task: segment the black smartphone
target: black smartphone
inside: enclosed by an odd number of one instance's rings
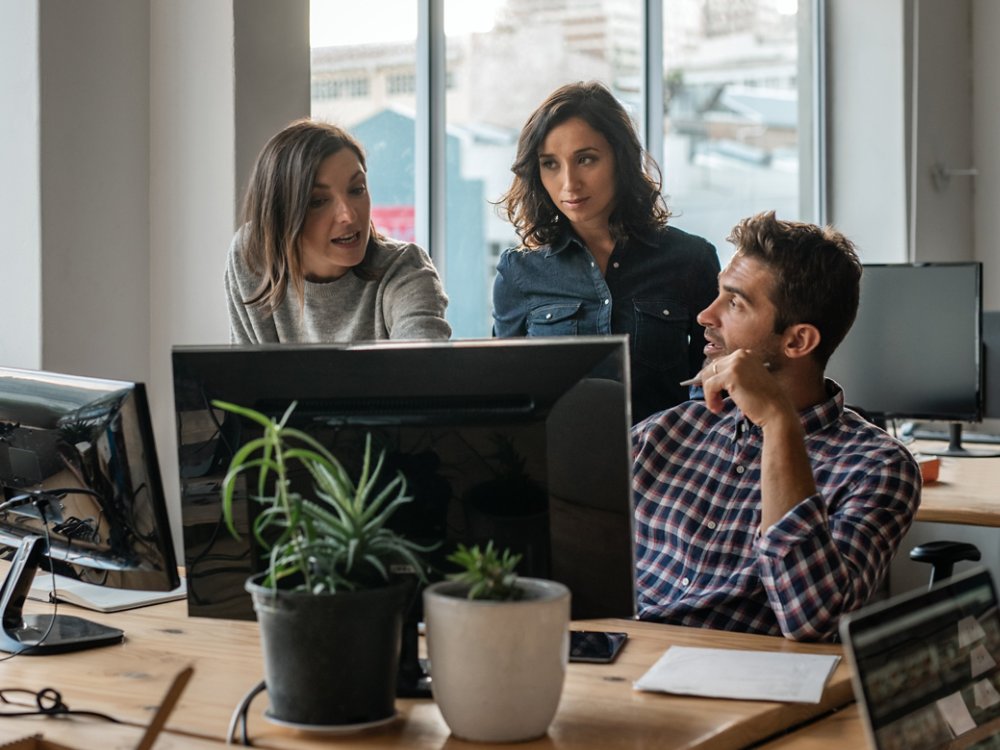
[[[589,631],[572,630],[570,641],[570,662],[610,663],[614,661],[628,637],[627,633],[623,632]]]

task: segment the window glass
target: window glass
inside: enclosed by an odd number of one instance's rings
[[[816,217],[800,215],[800,144],[798,18],[797,0],[672,0],[664,3],[664,191],[676,225],[710,240],[717,248],[724,265],[732,253],[725,239],[733,225],[741,218],[763,210],[775,210],[780,219],[812,220]]]
[[[529,114],[554,88],[566,82],[595,79],[605,82],[628,108],[637,123],[642,121],[642,0],[445,0],[446,64],[445,95],[431,105],[446,108],[446,239],[444,248],[427,248],[440,266],[450,300],[448,316],[457,338],[490,336],[492,283],[499,254],[519,241],[497,202],[509,185],[518,132]],[[732,251],[725,238],[736,221],[759,210],[774,209],[781,218],[816,220],[802,211],[802,173],[811,168],[801,134],[803,77],[799,41],[800,14],[797,0],[663,0],[664,102],[662,169],[665,195],[676,226],[711,240],[724,264]],[[417,0],[311,0],[313,115],[345,126],[361,139],[368,151],[374,222],[380,231],[403,240],[414,240],[416,226],[414,164],[415,145]]]
[[[474,337],[491,335],[491,292],[496,263],[503,249],[519,244],[516,235],[497,202],[509,186],[519,132],[526,119],[553,89],[567,82],[595,79],[605,82],[626,105],[638,123],[642,116],[640,87],[642,47],[641,0],[512,0],[487,2],[479,0],[475,3],[461,2],[446,3],[447,63],[450,81],[447,96],[447,234],[446,281],[456,336]]]
[[[413,0],[367,0],[363,4],[347,0],[311,0],[310,13],[312,96],[312,115],[346,128],[363,143],[367,155],[373,221],[378,231],[400,240],[413,241],[415,237],[414,155],[416,96],[415,72],[417,25],[417,3]]]

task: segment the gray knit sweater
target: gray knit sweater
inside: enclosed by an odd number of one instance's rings
[[[447,299],[436,271],[426,253],[416,245],[389,239],[371,242],[368,253],[374,253],[370,267],[380,271],[380,279],[366,282],[350,271],[339,279],[323,283],[305,282],[305,304],[301,314],[296,293],[290,287],[274,315],[265,315],[261,309],[244,305],[258,286],[260,280],[248,268],[242,253],[243,231],[238,231],[232,241],[225,273],[225,284],[230,320],[230,342],[235,343],[273,343],[284,342],[325,343],[395,339],[449,339],[452,330],[444,318]]]

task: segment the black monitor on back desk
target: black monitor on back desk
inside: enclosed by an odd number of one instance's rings
[[[962,440],[967,443],[1000,444],[1000,309],[982,312],[982,327],[984,374],[984,402],[983,421],[962,432]],[[913,425],[908,434],[916,439],[949,440],[948,430],[933,423],[921,422]]]

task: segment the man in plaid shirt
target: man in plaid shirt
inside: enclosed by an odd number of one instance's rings
[[[880,582],[919,505],[920,469],[905,447],[846,407],[841,388],[823,375],[826,363],[853,323],[859,300],[860,263],[850,241],[832,228],[778,220],[771,211],[740,222],[729,237],[737,252],[719,278],[719,295],[697,318],[705,328],[707,363],[699,374],[705,401],[690,401],[646,419],[633,427],[633,482],[636,510],[638,611],[640,618],[693,626],[772,634],[810,641],[834,639],[841,615],[864,604]]]

